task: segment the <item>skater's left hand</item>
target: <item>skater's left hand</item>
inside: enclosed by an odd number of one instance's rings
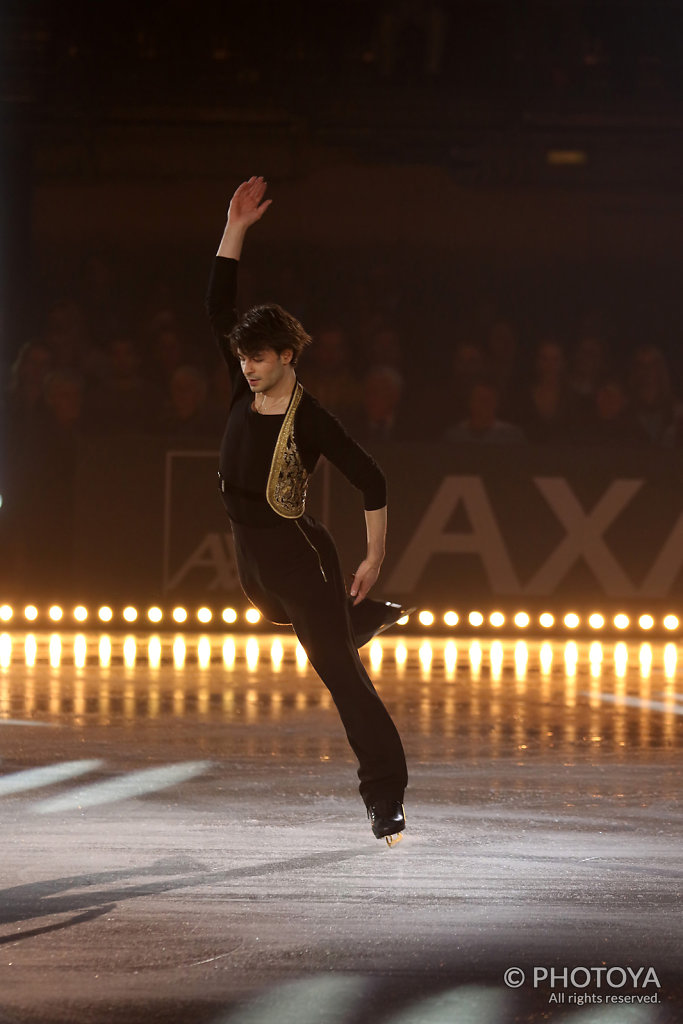
[[[365,598],[379,576],[380,565],[365,558],[359,566],[354,575],[354,579],[350,591],[351,596],[355,597],[354,604],[355,605]]]

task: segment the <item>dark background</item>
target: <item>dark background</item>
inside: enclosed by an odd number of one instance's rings
[[[80,488],[74,513],[74,480],[118,434],[98,420],[111,341],[131,336],[144,362],[151,324],[165,316],[182,343],[184,359],[212,380],[219,371],[202,309],[205,282],[233,188],[253,172],[268,177],[274,207],[250,238],[243,278],[243,302],[272,297],[293,309],[313,331],[331,323],[345,330],[353,375],[365,372],[365,339],[382,327],[398,335],[405,429],[393,437],[431,443],[467,411],[452,360],[458,345],[482,352],[487,375],[497,370],[491,338],[495,324],[507,324],[516,341],[514,381],[500,415],[522,427],[530,444],[551,444],[555,437],[533,430],[518,397],[530,389],[538,345],[551,336],[565,353],[569,369],[582,336],[598,336],[609,356],[609,377],[618,379],[634,409],[634,355],[644,346],[656,347],[668,383],[658,433],[617,435],[611,443],[666,448],[674,471],[679,459],[680,303],[683,142],[683,9],[675,0],[471,2],[303,2],[275,3],[5,3],[0,14],[0,104],[3,188],[1,360],[4,405],[0,527],[6,588],[66,585],[74,557],[73,526],[89,516],[87,488]],[[85,400],[75,428],[62,435],[44,408],[23,417],[16,414],[16,363],[24,347],[49,337],[56,307],[80,321],[89,359],[66,368],[85,379]],[[160,385],[159,413],[143,432],[174,447],[217,447],[223,397],[216,384],[211,413],[189,437],[167,418],[168,395],[149,367],[148,385]],[[573,420],[566,443],[602,442]],[[54,354],[45,379],[61,364]]]

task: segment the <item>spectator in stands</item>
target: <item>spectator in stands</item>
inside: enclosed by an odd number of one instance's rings
[[[396,367],[387,365],[376,365],[369,368],[362,381],[362,403],[360,411],[356,418],[349,423],[349,429],[362,441],[385,441],[407,438],[407,432],[403,416],[402,400],[404,392],[404,379]]]
[[[85,382],[83,376],[75,370],[60,368],[50,373],[46,378],[44,388],[47,412],[46,421],[47,427],[46,434],[54,435],[55,431],[64,438],[77,434],[83,425],[83,419],[85,395]]]
[[[96,424],[100,430],[107,432],[132,433],[146,433],[157,429],[160,416],[160,392],[142,378],[141,371],[141,356],[133,340],[125,335],[113,339],[107,347],[108,372],[98,394],[96,409]]]
[[[315,344],[305,355],[300,373],[301,381],[319,400],[326,408],[345,422],[357,415],[360,403],[360,392],[358,383],[351,370],[350,351],[345,333],[339,325],[329,324],[315,332]]]
[[[629,391],[636,420],[646,438],[654,444],[663,443],[670,433],[675,419],[676,405],[672,389],[668,365],[665,355],[657,345],[647,343],[638,347],[632,356],[630,371]]]
[[[515,420],[519,413],[520,374],[519,357],[519,344],[517,332],[512,324],[505,320],[500,319],[495,321],[489,333],[485,357],[489,375],[497,390],[499,411],[506,418]]]
[[[393,366],[400,370],[403,365],[403,349],[400,336],[397,331],[390,327],[383,326],[372,334],[364,354],[364,361],[366,366]]]
[[[533,379],[530,387],[523,399],[520,419],[520,423],[528,440],[532,442],[548,443],[566,441],[569,436],[572,409],[567,377],[566,361],[564,351],[559,342],[550,336],[540,341],[536,350],[533,369]]]
[[[178,330],[171,326],[164,326],[155,333],[149,354],[150,360],[149,377],[151,381],[164,389],[168,388],[175,371],[186,363],[184,347]]]
[[[208,384],[205,374],[195,366],[182,365],[173,372],[169,385],[167,408],[162,423],[164,432],[177,437],[215,437],[223,426],[224,412],[214,409],[208,401]]]
[[[492,380],[482,379],[472,386],[468,403],[468,414],[465,419],[448,429],[444,435],[444,440],[450,443],[508,444],[519,444],[525,441],[524,433],[519,427],[511,423],[497,418],[499,395],[496,385]]]
[[[597,387],[593,400],[593,405],[589,414],[581,417],[576,423],[572,433],[573,439],[579,443],[601,445],[627,445],[642,444],[646,437],[636,420],[630,405],[627,389],[622,380],[614,375],[604,379]]]
[[[596,394],[599,384],[605,377],[608,363],[606,345],[602,338],[594,334],[584,334],[578,341],[572,351],[569,372],[569,384],[575,416],[590,416],[594,410]]]
[[[41,341],[49,351],[52,365],[57,369],[68,369],[80,374],[89,370],[88,361],[91,345],[86,315],[83,309],[73,300],[63,300],[54,304],[48,312],[46,327]]]
[[[411,402],[415,410],[414,421],[418,426],[422,423],[428,424],[428,435],[430,439],[440,439],[448,429],[466,419],[468,415],[470,395],[474,385],[486,375],[486,364],[484,351],[480,347],[469,342],[459,342],[455,347],[451,360],[451,372],[450,377],[443,374],[435,375],[430,373],[428,364],[426,380],[418,395]]]

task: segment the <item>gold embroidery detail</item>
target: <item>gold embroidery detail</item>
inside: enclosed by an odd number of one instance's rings
[[[308,479],[309,475],[302,462],[294,437],[294,417],[303,393],[303,386],[297,382],[275,444],[266,490],[267,502],[276,513],[285,518],[299,518],[304,512]]]

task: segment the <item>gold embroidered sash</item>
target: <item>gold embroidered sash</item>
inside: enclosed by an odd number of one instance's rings
[[[302,462],[294,437],[294,422],[295,414],[303,393],[303,386],[297,381],[275,445],[266,490],[266,497],[269,505],[279,515],[286,518],[299,518],[304,512],[308,479],[309,475]]]

